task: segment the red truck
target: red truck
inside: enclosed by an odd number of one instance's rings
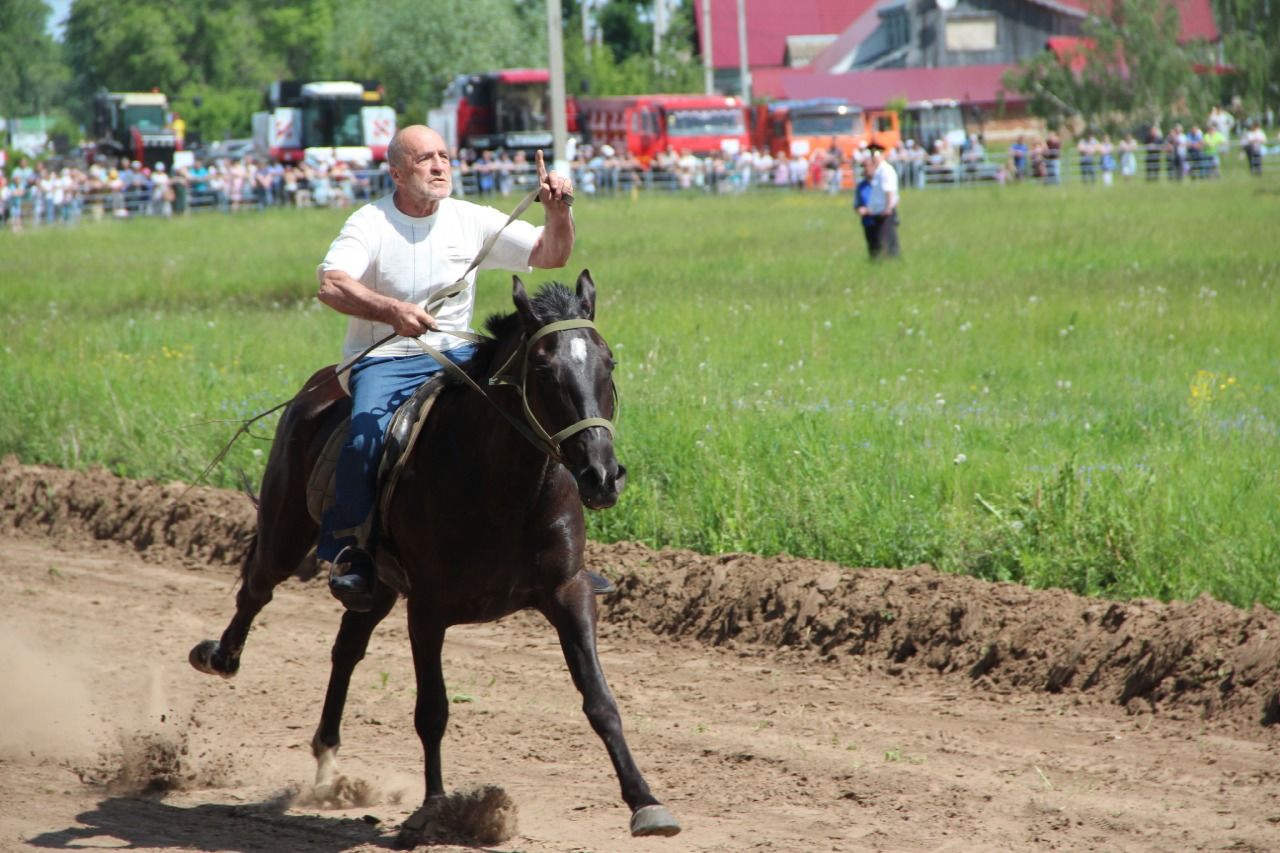
[[[547,69],[523,69],[519,68],[460,75],[446,89],[442,105],[428,112],[428,125],[442,134],[451,151],[466,147],[476,152],[503,149],[511,151],[542,149],[550,153],[552,146],[550,95],[550,75]],[[577,105],[571,96],[566,102],[567,124],[570,135],[578,132]]]
[[[721,152],[734,153],[750,146],[748,111],[743,101],[736,97],[697,95],[655,95],[603,97],[579,100],[585,139],[597,147],[607,143],[619,151],[629,152],[646,168],[655,156],[669,148],[681,153],[687,150],[700,156]]]
[[[776,156],[809,156],[815,150],[826,150],[834,143],[847,162],[861,145],[876,142],[888,150],[895,148],[900,140],[899,116],[893,111],[866,111],[841,99],[820,98],[807,100],[783,100],[755,106],[753,139],[756,146]]]

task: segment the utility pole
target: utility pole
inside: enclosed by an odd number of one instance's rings
[[[653,50],[655,61],[660,54],[662,44],[667,28],[667,0],[654,0],[654,33]]]
[[[711,0],[702,0],[702,48],[704,71],[705,94],[710,95],[715,94],[712,52],[712,23]]]
[[[569,168],[566,158],[567,127],[563,45],[563,25],[561,0],[546,0],[547,14],[551,111],[553,142],[553,169],[563,174],[568,174]]]
[[[740,95],[748,105],[751,101],[751,84],[748,60],[745,4],[745,0],[737,0],[738,41],[740,60]]]

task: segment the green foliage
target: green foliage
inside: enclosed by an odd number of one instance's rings
[[[1222,33],[1225,58],[1233,72],[1222,76],[1222,99],[1224,103],[1239,99],[1241,111],[1247,114],[1259,115],[1265,108],[1280,105],[1280,4],[1267,0],[1214,0],[1215,17]]]
[[[248,137],[252,133],[251,120],[253,112],[262,109],[263,97],[262,88],[255,86],[242,86],[213,89],[197,84],[190,84],[170,98],[172,109],[184,117],[190,131],[197,131],[206,142],[228,138]],[[200,106],[195,105],[195,98],[200,98]]]
[[[652,57],[653,25],[651,21],[641,20],[640,11],[650,5],[646,0],[608,0],[595,13],[595,22],[601,33],[603,42],[617,62],[624,62],[631,56]]]
[[[54,108],[67,77],[65,69],[58,60],[56,45],[46,31],[46,23],[51,12],[50,7],[42,0],[0,0],[0,118],[33,115]]]
[[[546,65],[546,19],[531,29],[525,26],[522,16],[513,13],[511,0],[437,0],[426,7],[418,0],[367,0],[343,4],[336,15],[336,31],[343,34],[336,47],[339,70],[357,79],[370,78],[382,80],[391,103],[405,102],[408,117],[421,122],[428,108],[439,103],[447,83],[458,74],[480,70]]]
[[[703,83],[702,69],[694,60],[689,47],[692,39],[692,13],[682,6],[673,17],[659,52],[654,55],[652,25],[641,23],[636,12],[636,4],[627,0],[617,0],[605,6],[597,16],[609,12],[620,20],[636,19],[637,34],[629,35],[620,43],[613,42],[604,28],[605,44],[588,46],[583,43],[581,17],[567,17],[564,45],[567,91],[574,94],[602,96],[651,92],[676,93],[701,91]]]
[[[1094,4],[1093,13],[1083,26],[1083,40],[1073,49],[1075,57],[1063,62],[1047,50],[1025,61],[1005,76],[1005,86],[1028,96],[1031,112],[1055,124],[1063,118],[1081,118],[1086,124],[1126,130],[1134,124],[1205,115],[1214,96],[1209,82],[1194,70],[1195,63],[1207,61],[1212,54],[1201,45],[1179,45],[1180,20],[1176,5],[1163,0],[1125,0]],[[1082,63],[1084,67],[1072,70],[1073,62]]]

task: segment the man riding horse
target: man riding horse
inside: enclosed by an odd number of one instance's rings
[[[356,357],[347,381],[353,404],[348,438],[337,459],[334,503],[323,515],[316,556],[329,568],[329,589],[348,609],[364,611],[372,607],[378,527],[374,519],[380,462],[387,427],[396,409],[442,367],[411,340],[417,337],[456,363],[464,363],[476,352],[473,344],[449,332],[468,332],[474,312],[476,269],[469,269],[488,239],[497,238],[477,268],[517,271],[558,268],[567,264],[575,239],[570,180],[546,169],[540,151],[537,156],[539,199],[545,208],[545,225],[540,228],[519,220],[507,222],[507,216],[496,209],[450,198],[453,189],[450,154],[442,136],[419,124],[397,131],[388,148],[387,161],[395,192],[357,210],[346,221],[319,268],[318,300],[349,317],[344,346],[344,363]],[[428,300],[461,278],[468,285],[428,314]],[[397,337],[373,346],[394,333]]]

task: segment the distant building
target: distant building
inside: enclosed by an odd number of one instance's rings
[[[1017,112],[1022,98],[1002,91],[1002,76],[1018,63],[1046,49],[1052,38],[1059,45],[1079,36],[1090,11],[1088,0],[795,0],[746,0],[748,61],[754,98],[844,97],[866,109],[881,108],[895,100],[914,102],[952,100],[986,111],[1001,103]],[[727,94],[740,92],[736,0],[711,0],[712,55],[716,86]],[[1218,41],[1211,0],[1171,0],[1179,9],[1183,41]],[[700,0],[692,0],[700,34],[704,25]]]

